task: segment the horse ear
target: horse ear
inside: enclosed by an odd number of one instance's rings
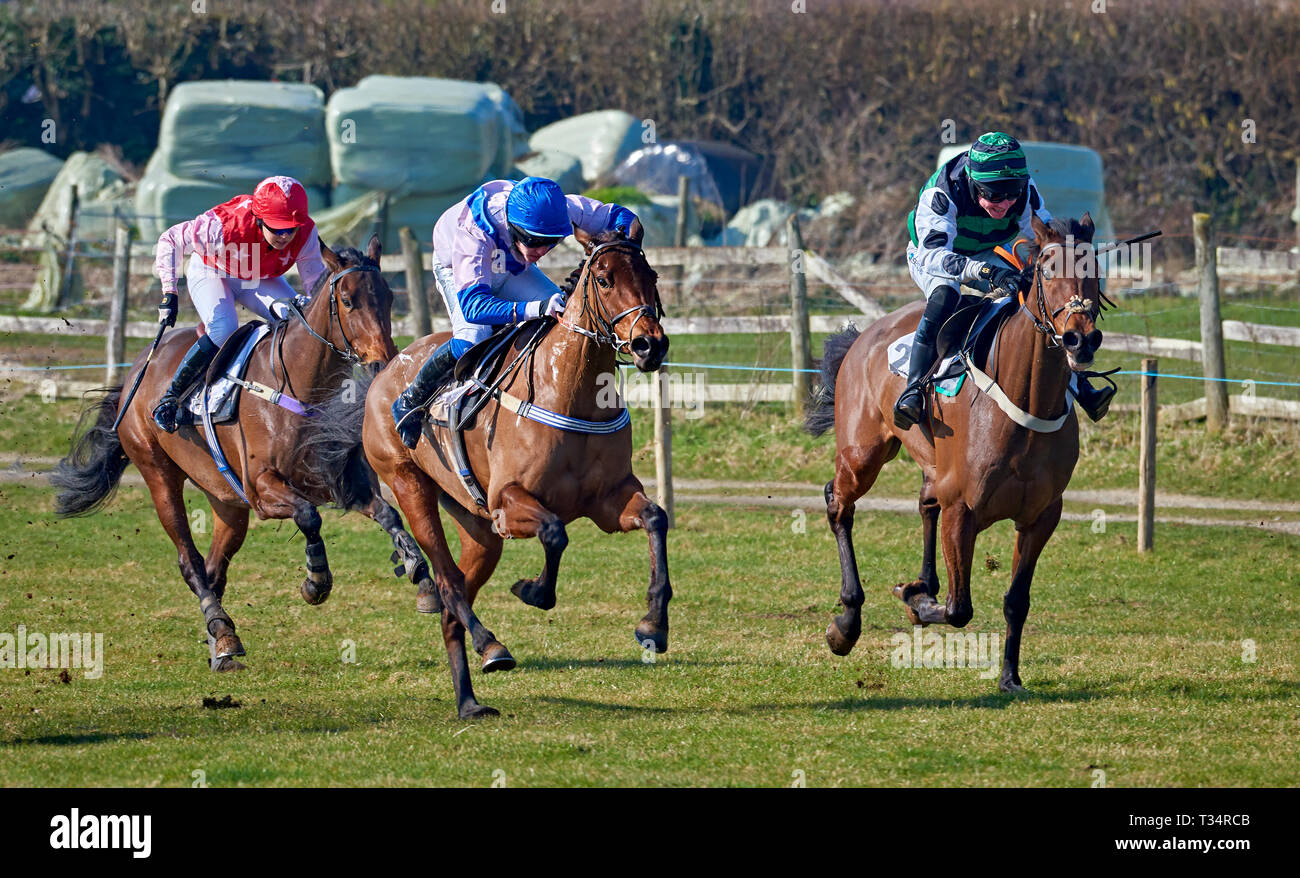
[[[1040,249],[1047,243],[1050,237],[1050,230],[1046,224],[1045,225],[1036,213],[1031,215],[1031,227],[1034,233],[1036,246]]]
[[[1095,225],[1090,215],[1090,211],[1086,211],[1078,221],[1081,233],[1081,239],[1090,242],[1092,242],[1095,231]]]
[[[343,262],[336,253],[332,250],[321,239],[320,244],[320,250],[321,256],[326,265],[331,272],[337,272],[343,269]]]
[[[627,235],[628,240],[640,245],[644,237],[644,229],[639,219],[633,220],[628,230]]]
[[[575,225],[573,234],[575,238],[588,254],[591,252],[594,246],[592,235],[583,229]]]
[[[367,255],[370,260],[378,263],[382,252],[382,246],[380,238],[376,235],[372,234],[367,247]]]

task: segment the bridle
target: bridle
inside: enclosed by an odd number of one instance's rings
[[[607,344],[614,348],[616,355],[628,353],[636,326],[642,318],[647,317],[658,319],[665,314],[656,286],[654,304],[645,303],[631,307],[611,316],[600,294],[588,295],[589,290],[594,281],[593,270],[598,256],[606,252],[620,249],[639,255],[644,260],[644,251],[637,243],[627,240],[616,240],[597,245],[587,256],[575,290],[581,289],[583,318],[589,317],[595,327],[594,331],[561,318],[557,320],[559,324],[600,344]],[[619,337],[615,328],[619,322],[632,314],[636,314],[625,339]]]
[[[329,321],[327,325],[327,333],[332,334],[334,324],[338,323],[338,330],[346,349],[342,350],[327,338],[320,336],[309,324],[299,304],[293,300],[289,300],[288,305],[290,312],[297,316],[303,325],[310,334],[348,363],[356,364],[361,362],[361,357],[355,350],[344,329],[337,301],[337,285],[341,278],[355,272],[379,272],[379,268],[365,265],[353,265],[331,274],[328,281],[329,291]]]
[[[1076,291],[1065,304],[1049,313],[1042,279],[1043,269],[1042,261],[1045,255],[1053,248],[1064,249],[1064,245],[1058,242],[1052,242],[1043,247],[1037,255],[1034,262],[1034,278],[1037,314],[1027,306],[1024,289],[1019,290],[1019,306],[1033,322],[1036,329],[1048,336],[1048,347],[1063,347],[1062,334],[1056,330],[1055,318],[1064,311],[1069,315],[1083,313],[1099,313],[1100,309],[1093,311],[1093,301],[1083,297]]]

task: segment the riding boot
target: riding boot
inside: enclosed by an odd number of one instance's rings
[[[893,415],[895,424],[899,429],[907,430],[920,420],[924,411],[925,401],[924,384],[934,363],[935,355],[935,347],[932,343],[918,342],[914,339],[911,350],[908,374],[908,384],[896,403]]]
[[[168,433],[174,433],[177,428],[176,420],[178,412],[180,398],[208,367],[219,348],[208,336],[204,334],[185,354],[169,387],[153,411],[153,419],[159,428]]]
[[[1080,406],[1094,423],[1106,415],[1110,403],[1116,392],[1116,388],[1113,384],[1100,388],[1093,387],[1086,378],[1080,375],[1076,377],[1078,387],[1076,399]]]
[[[457,358],[449,340],[438,348],[421,367],[414,380],[397,398],[392,405],[392,413],[399,436],[406,447],[413,449],[417,447],[422,430],[424,415],[424,406],[452,374]]]

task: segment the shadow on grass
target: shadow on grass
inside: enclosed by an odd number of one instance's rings
[[[23,737],[0,741],[0,745],[16,747],[28,745],[57,745],[55,746],[94,744],[124,740],[146,740],[154,737],[152,732],[90,732],[79,734],[54,734],[31,737]]]
[[[605,658],[583,659],[549,658],[536,658],[519,660],[519,668],[534,670],[572,670],[582,668],[616,668],[627,669],[640,668],[653,669],[658,662],[645,662],[639,658]],[[723,660],[696,660],[678,656],[671,659],[662,659],[664,664],[670,663],[676,667],[719,667],[739,665],[739,661]]]
[[[833,701],[808,703],[800,705],[763,705],[764,709],[803,707],[818,710],[837,710],[850,711],[881,710],[886,711],[919,708],[948,707],[962,709],[989,709],[1002,710],[1015,703],[1072,703],[1087,702],[1113,697],[1111,693],[1090,689],[1040,692],[1031,690],[1016,693],[992,692],[982,695],[959,698],[931,697],[896,697],[850,698]]]

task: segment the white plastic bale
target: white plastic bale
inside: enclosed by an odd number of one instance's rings
[[[593,183],[612,170],[634,151],[646,145],[643,141],[644,127],[640,120],[621,110],[607,110],[583,114],[553,123],[536,131],[529,140],[530,147],[536,151],[554,150],[577,156],[582,164],[584,181]]]

